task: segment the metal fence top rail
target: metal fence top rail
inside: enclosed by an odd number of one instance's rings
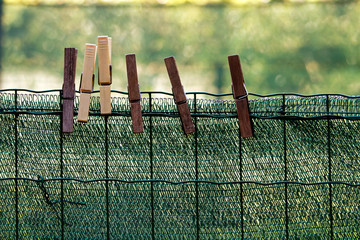
[[[351,96],[343,94],[316,94],[308,95],[293,93],[279,93],[263,95],[254,93],[248,93],[252,97],[249,101],[250,115],[252,119],[274,119],[297,120],[343,119],[354,120],[360,120],[359,108],[360,104],[360,96]],[[62,115],[61,102],[62,89],[54,89],[39,91],[24,89],[0,89],[0,114],[7,114]],[[235,102],[232,98],[232,93],[216,94],[205,92],[187,92],[188,102],[192,117],[221,119],[237,117]],[[168,92],[156,91],[142,91],[141,107],[142,115],[145,117],[155,116],[160,117],[179,117],[176,105],[172,98],[173,94]],[[131,116],[128,98],[128,92],[112,90],[112,111],[110,116]],[[94,94],[91,101],[89,116],[101,116],[100,112],[99,91],[93,91]],[[77,115],[79,104],[79,91],[77,91],[75,96],[74,107],[74,114]]]
[[[248,95],[251,96],[263,98],[270,97],[290,96],[305,97],[311,97],[330,96],[334,96],[348,98],[360,98],[360,95],[349,95],[337,93],[330,93],[308,94],[304,94],[289,92],[278,93],[266,94],[261,94],[253,93],[249,92]],[[58,89],[40,90],[40,91],[28,89],[12,88],[14,89],[0,89],[0,93],[5,92],[18,92],[39,93],[61,93],[63,89]],[[186,95],[202,95],[216,97],[223,97],[232,96],[232,93],[226,93],[218,94],[207,92],[203,92],[191,91],[186,93]],[[161,91],[141,91],[142,94],[150,95],[153,94],[160,94],[169,96],[173,96],[173,93]],[[116,93],[126,95],[129,93],[125,91],[115,90],[111,90],[112,93]],[[99,93],[99,90],[94,90],[93,93]],[[80,91],[76,90],[76,93],[80,93]]]

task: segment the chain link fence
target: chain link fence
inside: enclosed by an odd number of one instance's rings
[[[358,239],[360,235],[360,135],[360,98],[335,94],[306,96],[294,94],[259,95],[250,93],[249,106],[255,134],[253,138],[242,139],[240,135],[235,106],[230,94],[187,93],[188,101],[196,132],[188,137],[183,133],[176,106],[169,93],[155,92],[143,92],[141,101],[145,133],[133,134],[127,93],[118,91],[112,93],[112,114],[104,117],[99,114],[99,98],[95,96],[91,99],[89,123],[85,124],[74,122],[74,133],[68,134],[61,133],[61,90],[36,92],[27,90],[14,89],[0,91],[0,239],[7,239],[206,239],[246,239],[269,238],[304,239]],[[78,109],[78,95],[75,99],[75,116]]]

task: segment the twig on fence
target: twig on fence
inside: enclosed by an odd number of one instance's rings
[[[61,217],[60,217],[58,212],[54,206],[56,204],[62,202],[59,200],[55,201],[51,201],[50,198],[50,196],[47,191],[44,185],[44,178],[42,178],[39,174],[37,179],[41,181],[37,181],[38,186],[43,193],[43,197],[45,201],[52,209],[56,215],[59,220],[60,221],[61,221]],[[65,200],[63,201],[65,202],[76,205],[86,205],[86,203],[69,201]],[[67,223],[64,219],[64,224],[68,226],[71,226],[71,224]]]

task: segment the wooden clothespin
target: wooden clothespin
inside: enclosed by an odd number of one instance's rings
[[[183,129],[186,135],[195,132],[195,128],[191,117],[189,108],[185,94],[183,86],[182,86],[175,59],[174,57],[169,57],[164,59],[165,63],[168,73],[172,86],[173,96],[174,94],[174,99],[178,109],[182,123]]]
[[[233,96],[235,100],[237,109],[238,119],[241,135],[244,138],[253,136],[253,130],[251,120],[249,115],[248,98],[248,94],[246,90],[243,74],[240,61],[239,55],[233,55],[228,57],[229,66],[231,75],[232,83]]]
[[[62,89],[62,133],[69,133],[73,132],[73,125],[74,107],[75,85],[76,64],[77,58],[77,48],[65,48],[64,55],[64,81]]]
[[[136,58],[135,54],[127,54],[126,57],[127,74],[128,78],[128,86],[129,100],[131,112],[131,116],[133,125],[133,133],[142,133],[143,131],[143,123],[140,102],[141,98],[138,80],[136,62]]]
[[[93,91],[94,78],[95,62],[96,58],[97,46],[94,44],[86,44],[85,52],[84,57],[84,62],[83,71],[81,75],[80,92],[80,98],[78,116],[78,121],[81,122],[87,122],[88,120],[90,101],[91,92]]]
[[[98,53],[99,57],[98,62],[99,65],[98,82],[100,86],[100,107],[101,115],[107,115],[111,114],[111,89],[112,79],[111,56],[111,39],[107,36],[98,36]]]

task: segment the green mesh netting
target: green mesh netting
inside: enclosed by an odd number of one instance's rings
[[[174,102],[170,97],[155,98],[150,93],[141,100],[144,125],[144,134],[132,134],[128,97],[115,96],[112,100],[113,115],[107,117],[99,115],[99,101],[97,97],[92,98],[90,118],[88,124],[78,124],[74,116],[74,132],[68,135],[61,133],[61,103],[59,94],[20,93],[9,91],[0,93],[0,239],[204,239],[282,238],[297,239],[359,239],[360,232],[360,99],[337,95],[307,96],[286,95],[259,97],[249,101],[255,137],[246,139],[240,137],[234,102],[229,100],[201,99],[195,92],[188,101],[197,133],[188,136],[184,135]],[[78,97],[75,101],[75,114],[78,106]]]

